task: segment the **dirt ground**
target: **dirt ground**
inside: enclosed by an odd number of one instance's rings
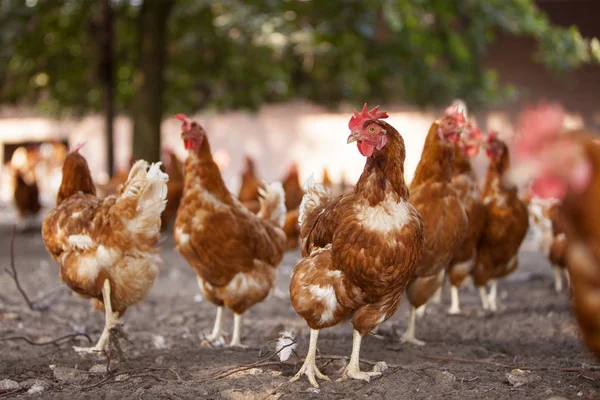
[[[321,371],[334,378],[314,390],[305,378],[292,384],[287,381],[301,366],[301,360],[294,355],[284,364],[276,356],[271,358],[280,331],[287,329],[297,332],[297,354],[304,358],[308,343],[308,328],[291,307],[287,294],[288,281],[299,252],[287,254],[279,270],[277,292],[245,315],[242,334],[248,349],[202,347],[198,335],[211,329],[216,308],[200,297],[194,274],[174,248],[170,232],[162,250],[164,266],[148,298],[128,311],[124,319],[129,341],[122,344],[124,355],[120,360],[114,353],[106,373],[106,359],[77,355],[70,347],[87,344],[84,337],[66,339],[55,345],[35,346],[19,339],[0,340],[0,397],[27,397],[35,393],[43,398],[94,399],[153,398],[176,399],[429,399],[440,398],[473,399],[501,399],[600,398],[600,371],[593,367],[598,363],[583,346],[565,294],[556,294],[553,289],[552,270],[539,253],[522,251],[520,270],[500,283],[501,309],[495,316],[481,312],[477,293],[468,287],[460,289],[464,316],[446,315],[449,299],[447,288],[441,305],[430,305],[424,317],[418,321],[417,336],[428,343],[423,347],[399,344],[399,337],[406,327],[407,305],[404,300],[396,315],[378,330],[380,337],[367,336],[362,344],[363,369],[373,368],[369,362],[386,361],[388,368],[382,376],[368,383],[360,381],[336,382],[351,351],[352,326],[348,323],[321,332],[319,343]],[[38,230],[15,237],[15,261],[22,285],[32,299],[50,293],[40,304],[48,307],[43,311],[29,311],[8,274],[0,271],[0,338],[20,336],[40,343],[77,332],[86,332],[95,343],[103,326],[103,315],[59,283],[58,267],[46,254]],[[0,266],[9,267],[10,226],[0,226]],[[531,370],[524,385],[512,386],[505,376],[515,368]],[[225,329],[231,333],[232,315],[226,314]]]

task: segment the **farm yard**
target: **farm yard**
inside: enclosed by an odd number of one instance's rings
[[[398,339],[406,327],[407,307],[405,298],[396,315],[363,341],[362,369],[372,369],[375,362],[384,361],[388,369],[369,383],[358,381],[337,382],[351,350],[352,328],[348,322],[321,332],[317,365],[333,382],[322,382],[319,389],[312,388],[305,376],[295,383],[287,383],[300,367],[308,345],[308,327],[290,306],[288,288],[291,271],[299,256],[299,250],[286,254],[278,270],[276,291],[245,315],[241,336],[248,349],[212,347],[201,343],[199,335],[212,329],[216,308],[200,296],[194,273],[173,247],[172,233],[167,233],[161,252],[164,264],[149,296],[138,305],[131,308],[124,318],[128,341],[120,340],[122,355],[113,350],[109,363],[105,358],[78,354],[71,349],[73,345],[89,345],[85,336],[63,339],[55,344],[39,345],[73,333],[85,333],[95,343],[103,327],[103,315],[59,282],[58,267],[47,254],[38,231],[15,235],[14,256],[20,283],[30,298],[46,297],[35,303],[42,311],[30,311],[7,272],[0,274],[0,382],[0,397],[15,398],[38,392],[43,398],[238,399],[349,399],[353,398],[406,399],[586,398],[591,399],[600,397],[600,372],[593,357],[583,345],[566,293],[556,294],[553,287],[552,269],[542,255],[536,252],[522,250],[520,269],[499,284],[501,310],[495,315],[483,313],[476,290],[466,287],[461,289],[463,316],[449,316],[446,312],[450,301],[446,286],[442,305],[429,305],[424,316],[418,320],[417,331],[427,346],[401,345]],[[275,354],[277,340],[284,329],[296,334],[296,352],[284,363]],[[9,267],[11,226],[2,226],[1,265]],[[231,332],[232,316],[225,314],[225,330]],[[526,372],[523,376],[513,373],[510,384],[506,375],[518,368]],[[7,384],[7,380],[19,383],[18,387]]]
[[[589,0],[380,0],[276,1],[240,0],[0,0],[0,385],[0,398],[87,399],[340,399],[600,399],[600,116],[597,99],[600,88],[600,2]]]

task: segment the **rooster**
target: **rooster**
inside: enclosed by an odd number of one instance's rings
[[[416,267],[424,241],[422,217],[408,201],[409,192],[404,180],[405,145],[402,136],[389,124],[382,120],[389,116],[376,107],[369,111],[365,103],[361,114],[355,110],[349,124],[350,134],[347,143],[357,142],[359,152],[367,158],[363,172],[353,191],[332,198],[326,187],[309,179],[305,185],[305,192],[300,209],[302,249],[303,258],[294,268],[290,283],[290,298],[295,311],[305,319],[311,329],[308,353],[303,365],[292,381],[298,380],[305,373],[313,386],[318,387],[316,378],[328,380],[317,368],[315,361],[317,338],[321,329],[333,326],[351,316],[354,329],[352,353],[342,379],[359,379],[368,381],[381,372],[364,372],[359,369],[360,348],[363,336],[376,328],[396,312],[403,292]]]
[[[508,176],[513,183],[526,184],[533,178],[531,188],[535,194],[543,198],[555,198],[559,200],[558,214],[568,242],[566,253],[575,312],[587,346],[600,358],[600,304],[597,300],[600,295],[600,203],[600,146],[594,142],[595,135],[586,130],[564,131],[564,108],[556,104],[541,104],[536,107],[524,110],[519,119],[514,147],[515,161]]]
[[[175,118],[182,121],[182,140],[189,153],[185,166],[185,183],[183,197],[176,217],[174,237],[177,249],[196,272],[199,286],[205,298],[217,306],[217,314],[213,331],[206,339],[214,343],[223,343],[221,330],[223,306],[234,312],[234,329],[230,346],[241,346],[241,316],[249,308],[265,299],[274,285],[276,268],[282,259],[286,240],[282,227],[285,219],[284,192],[279,182],[267,185],[260,192],[260,210],[257,215],[251,212],[235,197],[228,191],[217,166],[212,157],[208,138],[203,128],[182,114],[177,114]]]
[[[79,145],[65,157],[62,180],[57,197],[57,205],[45,218],[42,228],[42,236],[46,249],[60,266],[60,277],[72,290],[86,298],[91,298],[95,307],[105,312],[105,327],[96,345],[90,348],[74,348],[79,352],[101,352],[109,350],[109,338],[111,330],[120,326],[120,319],[127,308],[143,299],[153,284],[161,262],[157,245],[160,235],[160,215],[165,207],[168,176],[160,171],[160,163],[150,165],[142,160],[136,162],[131,169],[126,181],[118,190],[117,194],[103,199],[96,198],[96,189],[93,183],[88,165],[84,157],[79,155]]]
[[[470,275],[475,263],[476,253],[476,246],[482,231],[484,223],[485,211],[480,198],[481,194],[471,163],[470,158],[478,154],[481,131],[475,126],[467,124],[467,137],[459,144],[455,145],[452,182],[455,191],[467,215],[468,227],[464,240],[455,253],[453,258],[448,267],[447,272],[451,286],[451,305],[447,313],[453,315],[461,313],[458,289],[464,280]]]
[[[260,209],[259,197],[260,198],[259,192],[261,188],[261,182],[256,175],[256,169],[254,160],[250,156],[246,156],[246,165],[242,175],[242,181],[238,196],[239,200],[251,211],[256,214]]]
[[[458,104],[447,107],[444,117],[437,120],[432,124],[426,138],[421,158],[410,186],[410,201],[423,217],[425,236],[425,246],[414,274],[407,286],[407,298],[411,305],[408,326],[400,341],[423,346],[423,341],[416,338],[416,310],[425,305],[442,284],[445,272],[467,233],[467,216],[454,188],[452,180],[453,170],[454,147],[462,138],[466,123],[463,113]]]
[[[476,262],[472,275],[475,285],[479,289],[483,310],[497,311],[497,280],[513,272],[518,266],[518,252],[522,242],[527,233],[529,225],[528,209],[524,201],[519,197],[517,187],[506,182],[503,177],[510,167],[510,160],[509,151],[505,143],[499,139],[496,132],[490,132],[482,143],[490,160],[483,192],[483,202],[485,209],[485,224],[477,248]],[[488,281],[491,285],[489,293],[485,292]]]

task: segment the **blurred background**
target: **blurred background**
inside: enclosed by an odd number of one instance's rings
[[[169,150],[181,160],[187,157],[179,136],[181,123],[171,119],[178,111],[192,116],[204,126],[229,189],[237,194],[247,154],[255,160],[257,177],[268,180],[281,179],[293,163],[297,164],[301,182],[313,172],[319,179],[325,167],[332,182],[355,182],[365,163],[354,146],[346,146],[347,124],[352,108],[380,104],[407,142],[407,180],[412,178],[429,125],[452,99],[462,98],[482,129],[496,129],[506,138],[512,134],[511,122],[523,103],[543,98],[560,101],[570,113],[569,125],[600,129],[600,115],[596,100],[600,89],[599,0],[248,0],[0,0],[0,150],[1,154],[0,197],[3,223],[14,221],[13,200],[16,170],[27,184],[37,183],[42,208],[52,207],[60,181],[60,167],[67,147],[87,141],[81,152],[88,160],[94,177],[100,186],[128,170],[132,159],[160,160]],[[479,170],[483,174],[484,160],[478,159]]]

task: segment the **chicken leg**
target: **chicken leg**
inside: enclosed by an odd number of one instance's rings
[[[240,314],[235,314],[234,312],[234,323],[233,334],[232,339],[230,343],[230,346],[235,347],[242,347],[240,348],[248,347],[241,344],[241,329],[242,315]]]
[[[451,305],[448,311],[448,314],[452,315],[456,315],[461,314],[458,286],[451,285],[450,289],[451,293]]]
[[[381,375],[381,372],[368,372],[360,371],[359,361],[362,336],[357,330],[354,330],[353,335],[353,344],[352,351],[349,363],[346,368],[342,376],[338,381],[339,382],[344,381],[350,379],[356,379],[363,380],[369,382],[371,377]]]
[[[554,277],[555,283],[555,291],[558,293],[562,292],[563,286],[561,270],[561,268],[557,266],[553,266]]]
[[[203,339],[209,342],[214,345],[221,345],[225,343],[224,337],[222,335],[222,328],[223,306],[217,307],[217,312],[213,329],[211,333],[207,336],[203,337]]]
[[[491,280],[491,285],[488,299],[489,305],[489,309],[494,312],[497,311],[497,280],[495,280],[497,279]]]
[[[487,294],[485,285],[483,286],[479,286],[478,289],[480,296],[481,301],[483,310],[489,310],[490,308],[490,306],[488,296]]]
[[[401,338],[401,343],[411,343],[416,345],[421,346],[425,345],[425,342],[417,339],[415,335],[416,327],[416,321],[417,309],[411,305],[409,316],[408,326],[404,334]]]
[[[119,317],[118,313],[113,313],[111,302],[111,291],[110,282],[107,278],[103,284],[102,293],[105,312],[105,327],[96,345],[92,347],[72,347],[76,352],[83,353],[95,353],[107,351],[109,348],[110,333],[111,329],[120,325]]]
[[[319,330],[311,329],[309,347],[307,356],[304,363],[298,373],[288,381],[290,382],[294,382],[298,380],[303,374],[307,375],[308,379],[312,386],[318,388],[319,386],[317,382],[316,378],[327,381],[331,380],[326,375],[322,374],[316,366],[315,360],[317,347],[317,342]]]

